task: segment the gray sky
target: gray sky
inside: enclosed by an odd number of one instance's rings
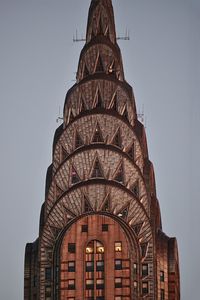
[[[1,237],[0,260],[0,300],[21,300],[23,296],[23,271],[24,249],[26,242],[32,242],[38,235],[39,214],[44,195],[46,169],[51,162],[51,151],[54,132],[57,126],[56,120],[60,106],[62,110],[66,92],[73,85],[82,43],[72,43],[72,37],[77,28],[80,36],[85,34],[87,16],[90,0],[0,0],[0,135],[1,139],[0,174],[0,198],[1,204],[0,217]],[[138,110],[144,104],[147,121],[147,135],[150,158],[154,164],[156,177],[158,198],[160,202],[164,230],[167,234],[178,238],[181,270],[182,300],[199,299],[199,288],[200,268],[199,257],[200,239],[199,235],[200,221],[199,215],[200,209],[199,175],[200,161],[200,142],[199,138],[200,118],[200,0],[113,0],[118,35],[123,35],[127,27],[130,31],[131,42],[119,42],[122,52],[126,79],[133,86]]]

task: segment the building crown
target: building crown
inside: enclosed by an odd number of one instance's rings
[[[94,37],[101,36],[107,36],[113,44],[116,44],[116,35],[114,19],[114,15],[113,11],[112,2],[111,0],[92,0],[91,3],[89,11],[87,28],[86,39],[86,43],[89,43]]]

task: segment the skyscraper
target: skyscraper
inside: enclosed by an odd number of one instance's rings
[[[76,84],[67,92],[63,114],[63,124],[56,130],[53,145],[53,160],[47,172],[45,201],[41,208],[39,238],[33,243],[26,245],[24,300],[129,300],[133,299],[180,300],[179,268],[177,244],[176,239],[167,237],[162,230],[160,210],[157,198],[153,166],[149,159],[144,126],[138,120],[132,87],[125,81],[121,54],[117,43],[113,10],[111,0],[92,0],[89,11],[86,38],[86,42],[81,52],[78,67]]]

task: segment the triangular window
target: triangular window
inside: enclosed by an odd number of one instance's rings
[[[89,71],[86,64],[85,63],[84,70],[83,77],[88,77],[86,76],[90,75]]]
[[[131,188],[131,190],[133,193],[135,197],[139,198],[139,184],[137,181]]]
[[[84,143],[79,133],[78,134],[78,130],[76,133],[75,140],[75,149],[84,145]]]
[[[80,105],[80,112],[82,112],[86,110],[85,102],[84,102],[83,98],[81,98]]]
[[[74,167],[72,167],[71,179],[71,183],[74,184],[75,184],[81,181],[81,180]]]
[[[134,160],[135,156],[135,151],[134,142],[131,147],[129,149],[127,153],[128,154],[130,158]]]
[[[56,187],[56,199],[58,199],[64,192],[57,184]]]
[[[101,95],[99,89],[96,96],[96,108],[103,108],[103,103]]]
[[[84,196],[84,212],[94,211],[93,210],[89,200]]]
[[[127,120],[128,120],[128,113],[127,108],[126,106],[123,113],[123,117]]]
[[[106,37],[110,38],[109,27],[110,26],[107,26],[105,34]]]
[[[96,177],[101,178],[105,177],[103,175],[103,173],[102,168],[98,159],[99,158],[96,158],[93,169],[91,177],[94,178],[98,178]]]
[[[109,194],[104,201],[103,205],[101,210],[104,211],[110,211],[110,199]]]
[[[71,110],[69,118],[69,122],[72,122],[74,118],[74,116],[72,112]]]
[[[128,216],[129,207],[128,206],[126,207],[118,213],[118,216],[121,217],[121,218],[126,220]]]
[[[115,61],[113,61],[110,65],[108,69],[108,73],[111,75],[115,74],[116,72],[115,65]]]
[[[67,151],[64,147],[61,147],[61,161],[64,161],[69,155]]]
[[[123,167],[122,163],[121,163],[116,173],[115,172],[114,180],[120,183],[124,184],[124,176]]]
[[[94,134],[92,140],[93,143],[102,143],[104,142],[103,139],[100,127],[98,123],[97,123]]]
[[[120,129],[118,129],[113,139],[112,144],[114,144],[116,146],[120,147],[121,149],[122,145],[121,136]]]
[[[99,54],[98,60],[96,66],[95,72],[104,72],[104,68],[102,60],[100,55]]]
[[[49,226],[51,231],[55,237],[56,236],[57,236],[60,231],[60,228],[58,228],[54,226]]]
[[[142,227],[143,223],[138,223],[140,224],[132,225],[132,228],[137,236],[138,236]]]

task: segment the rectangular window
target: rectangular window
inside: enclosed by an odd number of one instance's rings
[[[122,296],[115,296],[115,300],[122,300]]]
[[[115,259],[115,270],[121,270],[122,268],[122,260],[120,259]]]
[[[134,290],[136,291],[138,287],[138,285],[137,281],[134,281],[133,287],[134,285]]]
[[[97,279],[96,284],[96,289],[104,289],[104,279]]]
[[[133,265],[133,274],[136,275],[137,275],[137,264],[135,262]]]
[[[122,278],[115,278],[115,288],[121,288],[122,286]]]
[[[102,224],[102,230],[103,232],[108,231],[108,224]]]
[[[37,285],[37,275],[35,275],[34,278],[33,282],[33,286],[36,287]]]
[[[75,300],[75,298],[73,297],[68,297],[67,300]]]
[[[165,280],[164,275],[164,271],[160,271],[160,281],[163,282],[164,282],[164,278]]]
[[[142,282],[142,294],[148,294],[149,291],[147,290],[149,290],[148,286],[148,282]]]
[[[75,272],[75,261],[69,261],[68,264],[68,272]]]
[[[87,261],[86,264],[86,272],[93,272],[94,270],[94,262],[92,261]]]
[[[99,271],[104,271],[104,261],[97,261],[96,264],[96,270]]]
[[[94,280],[92,279],[87,279],[86,282],[86,289],[88,289],[93,290],[94,288]]]
[[[82,225],[82,232],[88,232],[88,225]]]
[[[76,244],[74,243],[68,243],[68,252],[71,253],[75,253],[76,251]]]
[[[161,289],[161,300],[165,300],[165,293],[164,289]]]
[[[148,264],[143,264],[142,267],[142,276],[148,276]]]
[[[45,299],[50,299],[51,297],[51,287],[50,286],[46,286],[45,289]]]
[[[49,267],[45,268],[45,280],[49,280],[47,281],[51,280],[51,269],[52,268]]]
[[[69,279],[68,282],[68,290],[75,290],[75,280],[73,279]]]
[[[115,242],[115,252],[121,252],[122,250],[122,242]]]
[[[97,295],[96,300],[105,300],[104,296],[98,296]]]

